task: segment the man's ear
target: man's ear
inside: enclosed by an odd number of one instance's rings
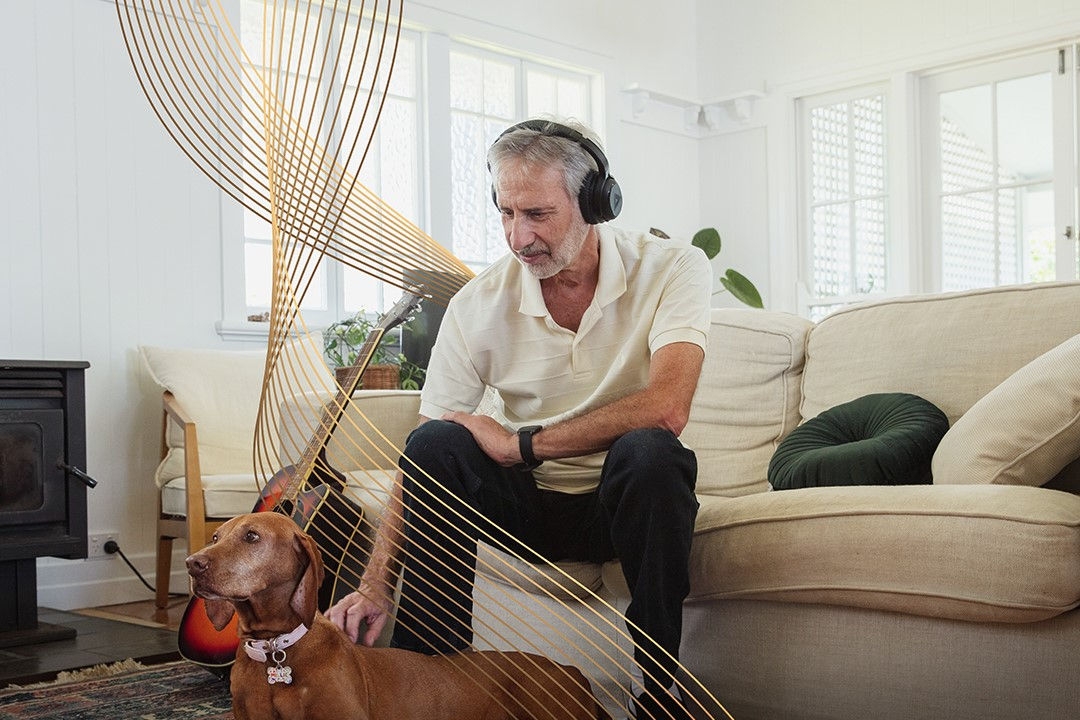
[[[235,613],[235,609],[231,601],[220,599],[205,599],[204,601],[206,614],[216,630],[220,631],[225,628]]]
[[[302,561],[306,561],[306,569],[295,590],[290,603],[293,610],[302,620],[306,626],[311,627],[318,608],[318,591],[323,579],[324,573],[320,550],[310,536],[298,530],[295,534],[295,549]]]

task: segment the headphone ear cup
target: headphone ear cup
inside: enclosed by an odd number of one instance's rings
[[[599,195],[602,191],[602,182],[597,171],[590,171],[586,176],[579,192],[579,205],[584,221],[588,224],[592,225],[603,222],[601,208],[598,203]]]
[[[618,216],[621,210],[623,199],[621,188],[615,178],[608,176],[601,176],[597,171],[591,171],[586,177],[579,195],[579,204],[581,208],[583,218],[587,224],[593,225],[613,220]]]
[[[607,221],[615,219],[621,211],[623,200],[621,188],[615,178],[609,176],[604,179],[601,193],[602,197],[603,221]]]

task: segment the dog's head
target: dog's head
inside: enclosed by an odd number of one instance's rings
[[[238,516],[224,523],[215,534],[212,543],[201,551],[190,556],[186,561],[194,595],[204,598],[208,617],[216,629],[221,630],[231,619],[237,603],[245,602],[256,604],[286,603],[309,628],[317,611],[318,592],[324,573],[320,551],[312,538],[287,517],[272,511]],[[268,608],[272,612],[279,608]]]

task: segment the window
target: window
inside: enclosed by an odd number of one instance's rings
[[[506,252],[498,210],[494,207],[485,160],[487,148],[507,126],[528,116],[551,114],[575,118],[595,127],[600,118],[596,109],[599,96],[598,74],[546,60],[490,50],[421,31],[402,30],[392,79],[372,145],[361,167],[356,157],[347,166],[363,183],[418,226],[433,234],[474,270],[482,269]],[[265,313],[270,307],[272,244],[270,224],[246,209],[242,216],[243,256],[223,265],[238,268],[243,280],[226,279],[226,332],[251,333],[251,326],[236,321]],[[301,305],[309,325],[321,326],[361,309],[377,314],[397,298],[398,290],[325,257]],[[257,0],[242,0],[242,39],[254,63],[260,60],[263,4]],[[351,16],[312,41],[317,51],[349,42],[354,35],[356,18]],[[341,143],[369,129],[352,127],[341,117],[326,132],[321,142]],[[340,67],[335,75],[311,81],[325,95],[356,84]],[[427,196],[445,194],[451,199],[442,217],[434,217]],[[429,153],[424,142],[446,138],[450,152]],[[447,87],[430,88],[432,76],[448,77]]]
[[[507,127],[520,118],[548,114],[578,119],[590,124],[590,77],[579,72],[561,71],[554,67],[458,44],[450,51],[450,111],[452,162],[452,203],[453,217],[452,246],[457,257],[474,269],[482,268],[507,252],[499,213],[492,200],[490,182],[485,163],[487,149]]]
[[[1072,241],[1063,237],[1060,249],[1057,227],[1072,224],[1074,184],[1070,160],[1073,142],[1073,90],[1063,71],[1068,56],[1065,51],[1048,50],[1025,56],[931,75],[923,81],[924,175],[927,237],[931,240],[929,274],[939,290],[958,290],[1004,284],[1045,281],[1075,276],[1075,261],[1058,264],[1059,251],[1067,259]]]
[[[886,96],[880,89],[871,89],[864,92],[804,99],[800,101],[803,157],[802,224],[804,258],[801,282],[806,291],[802,309],[813,319],[818,319],[846,304],[886,290],[889,216],[886,158]]]
[[[894,73],[887,83],[798,98],[794,103],[798,154],[798,275],[796,280],[798,311],[816,321],[849,303],[884,295],[961,290],[1006,284],[1075,279],[1080,263],[1076,241],[1078,183],[1075,159],[1078,135],[1077,48],[1051,48],[924,73]]]
[[[382,101],[382,111],[369,148],[358,147],[348,155],[346,169],[410,220],[419,225],[421,173],[419,147],[421,106],[418,91],[420,85],[419,34],[403,30],[399,37],[394,69],[385,99],[378,92],[372,99],[373,105]],[[362,309],[377,311],[383,309],[385,284],[342,264],[326,259],[316,269],[301,305],[310,323],[324,324]],[[271,300],[272,264],[272,240],[270,223],[245,208],[243,218],[244,252],[243,261],[245,317],[268,312]],[[366,97],[371,88],[371,78],[344,64],[327,66],[322,74],[316,62],[313,74],[305,79],[314,97],[301,105],[305,111],[334,104],[334,93]],[[348,17],[339,23],[320,23],[321,34],[310,39],[309,51],[321,58],[329,46],[332,57],[340,46],[343,55],[351,53],[349,46],[357,37],[366,38],[368,25],[363,25],[358,34],[357,17]],[[335,113],[322,129],[320,140],[327,148],[348,147],[349,139],[371,135],[374,113],[369,113],[360,126],[361,114]],[[242,7],[242,37],[248,56],[256,60],[261,59],[264,4],[258,0],[244,0]],[[259,64],[251,66],[252,72],[264,73],[268,68]],[[292,63],[304,69],[312,69],[311,63]]]

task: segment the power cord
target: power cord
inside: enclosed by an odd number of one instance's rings
[[[156,592],[156,590],[144,577],[130,561],[123,552],[117,542],[113,540],[109,540],[102,546],[102,550],[107,554],[118,554],[121,558],[138,578],[146,588],[152,592]],[[170,593],[169,597],[186,597],[187,593]]]

